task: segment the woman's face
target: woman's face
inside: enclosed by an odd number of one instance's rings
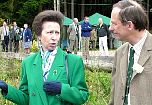
[[[24,27],[25,29],[29,27],[28,26],[27,24],[24,24]]]
[[[44,51],[50,50],[54,50],[57,46],[58,42],[60,38],[60,25],[56,22],[52,22],[46,21],[48,22],[44,22],[42,26],[42,32],[40,36],[38,37],[41,42],[42,46]]]

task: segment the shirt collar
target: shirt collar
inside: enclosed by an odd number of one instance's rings
[[[14,29],[18,28],[16,27],[18,26],[14,26]]]
[[[44,59],[45,56],[48,51],[46,51],[44,52],[41,46],[40,50],[42,59]],[[56,47],[55,50],[54,49],[51,53],[50,51],[49,57],[51,54],[51,56],[55,56],[57,52],[58,47]]]
[[[134,48],[132,49],[134,49],[136,54],[139,55],[140,55],[141,50],[145,41],[147,37],[147,31],[145,29],[144,35],[140,40],[140,41],[133,46],[131,44],[129,44],[129,50],[131,46],[132,47]]]

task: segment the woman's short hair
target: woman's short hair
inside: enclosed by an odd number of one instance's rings
[[[43,26],[42,28],[42,26],[44,22],[48,21],[53,22],[57,22],[60,26],[61,28],[63,26],[63,22],[64,16],[61,12],[57,11],[50,10],[46,10],[42,12],[41,12],[36,16],[35,17],[32,25],[33,31],[37,34],[35,35],[40,36],[42,31]]]

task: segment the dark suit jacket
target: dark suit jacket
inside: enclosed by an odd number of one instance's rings
[[[15,27],[17,28],[15,30],[13,26],[13,29],[11,29],[12,33],[10,36],[11,40],[14,40],[14,42],[18,42],[20,39],[20,35],[21,31],[19,27]],[[11,37],[11,35],[12,35],[12,36]]]
[[[148,35],[146,39],[142,49],[140,55],[138,62],[144,69],[142,72],[143,73],[136,73],[131,82],[130,91],[130,97],[131,105],[152,105],[152,36],[151,34],[147,32],[147,36]],[[123,105],[124,99],[125,89],[126,79],[128,64],[128,57],[129,43],[126,43],[118,49],[115,54],[114,65],[112,73],[112,96],[109,105]]]
[[[100,37],[109,36],[110,34],[109,30],[107,25],[103,23],[101,27],[100,28],[100,23],[99,26],[98,24],[96,28],[97,32],[97,36]]]
[[[24,42],[28,42],[32,41],[32,33],[30,29],[28,27],[26,30],[25,28],[23,32],[25,33],[23,33],[24,37],[23,35],[24,39],[23,37],[24,41]]]

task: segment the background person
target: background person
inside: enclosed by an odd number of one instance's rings
[[[14,52],[17,53],[19,52],[19,47],[20,33],[21,33],[20,29],[17,25],[16,21],[14,21],[13,24],[13,29],[12,34],[14,35],[11,35],[15,37],[13,38],[14,40]]]
[[[71,23],[70,25],[67,31],[67,32],[69,35],[69,40],[70,42],[69,46],[69,50],[72,54],[73,50],[75,54],[77,54],[78,48],[79,42],[78,44],[79,40],[79,30],[78,19],[76,18],[74,18],[73,21],[72,25]]]
[[[26,55],[27,54],[30,54],[30,49],[32,45],[32,33],[30,28],[28,28],[28,24],[24,24],[23,37],[23,46],[25,50]]]
[[[11,24],[10,28],[10,32],[9,41],[9,48],[10,52],[12,52],[14,47],[14,37],[13,30],[14,32],[13,27]]]
[[[115,37],[116,38],[122,41],[126,41],[126,43],[119,47],[116,52],[115,54],[113,71],[112,72],[112,90],[111,94],[112,96],[109,105],[151,105],[152,103],[152,75],[152,46],[151,41],[152,43],[152,36],[146,29],[148,24],[148,20],[147,15],[145,11],[142,6],[135,1],[131,0],[123,0],[113,5],[113,8],[111,14],[111,24],[109,29],[112,31]]]
[[[95,28],[93,28],[91,32],[90,41],[91,42],[90,47],[92,49],[96,49],[97,36],[97,33]]]
[[[19,51],[22,52],[23,52],[23,34],[24,28],[20,28],[20,36],[19,47]]]
[[[107,25],[103,23],[103,22],[102,18],[99,18],[98,21],[99,21],[99,25],[97,25],[97,35],[99,38],[99,50],[101,54],[101,56],[108,56],[109,55],[108,50],[107,37],[110,33]]]
[[[82,49],[82,55],[85,60],[88,61],[89,53],[89,44],[91,32],[92,28],[90,22],[89,24],[89,19],[86,15],[86,17],[84,17],[84,21],[81,25],[81,41],[82,47],[81,45]]]
[[[19,105],[68,105],[75,104],[80,105],[86,102],[88,98],[88,91],[87,86],[85,81],[84,66],[82,59],[78,56],[73,54],[68,54],[58,47],[57,46],[60,39],[60,33],[62,28],[64,16],[61,12],[57,11],[48,10],[41,12],[35,17],[35,18],[33,22],[33,29],[38,37],[38,38],[40,42],[40,51],[25,58],[22,63],[22,71],[21,80],[20,84],[19,89],[17,89],[10,85],[7,85],[4,81],[0,81],[0,88],[2,89],[2,93],[4,97]]]
[[[9,38],[9,33],[10,35],[9,31],[9,27],[8,27],[6,22],[4,20],[3,25],[4,26],[0,27],[1,32],[0,30],[1,34],[0,32],[1,39],[2,51],[4,52],[8,52]]]

